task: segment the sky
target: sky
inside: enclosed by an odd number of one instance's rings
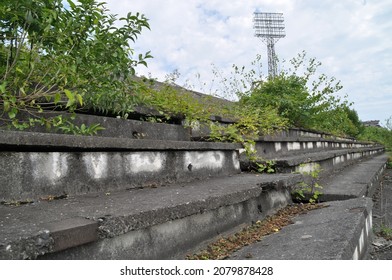
[[[343,86],[340,95],[347,95],[348,101],[353,102],[353,107],[358,113],[361,120],[380,120],[383,124],[392,114],[392,1],[386,0],[253,0],[106,0],[110,13],[123,16],[130,12],[144,14],[149,20],[151,30],[145,29],[134,44],[135,55],[149,51],[155,57],[147,61],[149,68],[137,67],[138,75],[150,76],[162,81],[171,73],[177,70],[180,75],[176,83],[182,86],[189,86],[196,90],[209,94],[220,84],[213,72],[213,68],[218,69],[223,77],[229,78],[233,64],[250,69],[252,63],[259,53],[262,58],[263,67],[261,71],[264,76],[268,73],[267,48],[260,39],[254,36],[253,19],[253,12],[274,12],[283,13],[286,36],[276,43],[275,50],[279,60],[279,69],[287,69],[287,64],[282,61],[288,61],[302,51],[306,51],[308,57],[314,57],[323,64],[317,73],[338,78]]]

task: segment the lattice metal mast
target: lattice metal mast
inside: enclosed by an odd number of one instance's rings
[[[277,74],[277,59],[275,51],[275,43],[281,38],[285,37],[285,31],[283,15],[282,13],[265,13],[255,12],[253,22],[254,22],[255,36],[261,38],[263,42],[267,45],[268,57],[268,71],[269,77],[275,77]]]

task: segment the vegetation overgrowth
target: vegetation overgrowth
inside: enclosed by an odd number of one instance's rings
[[[305,52],[290,60],[288,69],[283,70],[275,78],[264,78],[256,71],[262,67],[260,54],[252,63],[253,69],[233,65],[232,77],[224,77],[219,70],[213,69],[216,78],[221,78],[222,92],[234,95],[238,101],[222,103],[211,97],[197,97],[191,92],[175,86],[176,73],[169,75],[163,86],[156,87],[153,79],[135,79],[135,70],[138,65],[147,65],[146,61],[152,57],[150,53],[135,55],[132,45],[144,29],[150,28],[147,18],[140,13],[130,14],[122,18],[109,14],[104,4],[93,0],[68,1],[54,0],[3,0],[0,5],[0,123],[19,129],[25,129],[35,125],[45,125],[48,129],[55,128],[66,133],[83,134],[93,134],[103,128],[97,124],[92,126],[76,126],[71,118],[67,120],[57,112],[93,111],[106,115],[127,118],[139,105],[151,107],[159,113],[159,117],[152,116],[149,121],[169,121],[174,116],[182,116],[188,126],[207,125],[211,132],[210,140],[237,142],[243,143],[250,156],[254,156],[252,148],[254,141],[258,136],[291,126],[320,130],[338,135],[358,137],[364,140],[377,141],[391,148],[391,128],[374,128],[364,127],[346,97],[341,97],[342,84],[337,79],[318,73],[321,63],[314,58],[308,58]],[[224,126],[210,120],[212,115],[231,118],[237,122]],[[56,111],[53,117],[43,117],[38,113]]]
[[[358,139],[366,141],[370,141],[379,143],[385,146],[387,150],[390,154],[392,158],[392,115],[390,118],[386,120],[386,126],[384,127],[371,127],[373,126],[364,127],[361,132],[358,136]]]
[[[90,0],[68,1],[56,0],[3,0],[0,5],[0,120],[20,130],[39,124],[51,128],[56,127],[72,133],[76,133],[89,130],[70,126],[73,120],[65,120],[59,113],[54,117],[40,117],[38,112],[54,110],[66,110],[72,112],[86,108],[104,113],[121,114],[132,110],[143,98],[143,94],[134,94],[138,86],[132,79],[137,65],[147,65],[145,60],[152,56],[148,53],[139,55],[135,58],[131,43],[135,41],[142,30],[150,27],[144,15],[130,13],[122,18],[109,14],[103,3]],[[18,116],[22,113],[28,117],[23,119]]]

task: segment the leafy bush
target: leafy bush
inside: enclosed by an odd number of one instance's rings
[[[143,15],[129,13],[124,19],[108,14],[104,4],[91,0],[81,0],[76,3],[70,0],[66,1],[70,8],[65,8],[62,0],[4,0],[0,5],[0,107],[2,111],[0,118],[18,128],[24,128],[37,122],[29,120],[23,123],[18,120],[18,113],[25,111],[34,119],[38,119],[36,113],[44,110],[65,110],[72,111],[83,106],[107,113],[120,114],[133,110],[134,106],[140,102],[141,95],[136,93],[138,86],[131,78],[138,64],[146,65],[146,59],[151,57],[149,52],[134,59],[131,43],[135,41],[143,28],[149,28],[147,20]],[[48,127],[53,122],[46,120]]]
[[[385,146],[388,151],[392,151],[392,130],[382,127],[374,127],[368,126],[370,127],[364,127],[363,131],[361,133],[358,137],[360,140],[371,141],[379,143]]]
[[[261,83],[248,95],[243,96],[241,100],[242,104],[249,104],[255,107],[269,107],[277,108],[279,115],[289,120],[290,124],[302,127],[306,124],[311,104],[311,100],[309,99],[309,95],[306,89],[306,82],[303,78],[292,75],[288,76],[282,73],[278,76]]]
[[[361,129],[361,124],[357,114],[354,110],[350,108],[351,104],[344,98],[340,98],[336,93],[340,91],[342,87],[335,77],[329,78],[325,74],[317,75],[317,71],[321,63],[312,58],[307,61],[305,51],[290,61],[292,68],[281,72],[278,76],[266,79],[257,76],[255,69],[245,73],[243,66],[242,68],[235,67],[235,74],[240,74],[244,77],[234,83],[231,79],[230,83],[236,85],[242,85],[242,89],[237,89],[234,91],[241,92],[239,96],[241,104],[248,104],[254,107],[272,107],[277,109],[280,116],[287,119],[290,125],[299,127],[315,129],[342,135],[357,136]],[[252,64],[257,65],[257,60]]]

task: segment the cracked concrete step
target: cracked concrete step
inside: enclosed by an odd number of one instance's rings
[[[380,183],[380,179],[386,167],[386,164],[388,160],[388,155],[382,154],[369,159],[363,159],[354,165],[348,166],[338,172],[331,173],[328,177],[323,178],[320,183],[323,188],[321,191],[320,201],[324,201],[343,200],[353,198],[364,197],[362,196],[372,197]]]
[[[265,158],[278,157],[286,155],[309,153],[324,150],[353,149],[380,146],[367,142],[362,142],[345,139],[333,139],[317,137],[287,137],[265,136],[256,141],[255,148],[259,157]]]
[[[366,142],[361,142],[352,137],[341,137],[337,136],[324,132],[300,128],[289,128],[280,131],[276,131],[269,135],[261,135],[259,140],[263,141],[275,140],[292,138],[293,139],[301,139],[305,138],[314,139],[321,139],[335,141],[335,140],[340,141],[356,142],[360,143],[364,143]],[[191,135],[192,139],[198,140],[203,139],[208,139],[211,132],[208,125],[201,123],[199,124],[201,125],[191,128]],[[233,120],[223,118],[216,116],[210,119],[223,125],[227,125],[235,123]]]
[[[97,131],[97,136],[101,137],[137,139],[143,139],[185,141],[190,141],[190,129],[187,128],[181,125],[162,123],[157,123],[120,118],[83,114],[72,114],[65,112],[36,112],[35,115],[40,117],[51,118],[60,115],[65,119],[73,119],[72,123],[77,126],[85,125],[88,126],[99,124],[105,129]],[[23,131],[30,132],[53,133],[47,131],[46,127],[38,125],[27,129]],[[22,111],[18,115],[19,120],[28,122],[31,115]],[[7,127],[7,123],[0,119],[0,127]],[[56,132],[61,134],[61,131]]]
[[[298,174],[277,174],[269,175],[241,174],[223,178],[216,178],[184,184],[176,184],[166,187],[91,194],[70,197],[66,199],[50,201],[42,201],[16,207],[12,206],[0,205],[0,259],[31,259],[38,258],[79,259],[159,259],[176,258],[200,243],[240,224],[259,220],[291,202],[290,187],[302,181],[302,176]]]
[[[325,203],[328,207],[311,211],[304,215],[301,215],[293,219],[294,224],[285,227],[280,231],[274,234],[264,237],[261,241],[243,248],[233,254],[229,259],[236,260],[246,259],[267,260],[334,260],[367,259],[372,238],[372,202],[370,198],[356,198],[351,200],[328,202]]]
[[[342,167],[351,164],[360,159],[367,158],[383,153],[384,153],[385,148],[376,146],[376,147],[357,148],[319,151],[310,152],[298,154],[290,154],[267,158],[263,160],[272,160],[275,164],[275,168],[277,172],[285,173],[296,172],[308,172],[314,169],[317,165],[320,165],[323,174]],[[250,169],[251,163],[241,155],[240,162],[242,171]]]
[[[239,144],[178,141],[146,140],[138,140],[122,138],[96,137],[22,132],[1,131],[0,136],[0,177],[2,181],[0,191],[0,201],[21,200],[35,200],[45,196],[57,196],[120,190],[150,186],[156,187],[177,182],[186,182],[203,179],[212,176],[228,176],[240,173],[240,169],[238,156]]]
[[[294,219],[294,224],[286,227],[278,233],[266,237],[259,242],[236,252],[231,258],[236,259],[250,258],[255,259],[282,259],[287,260],[294,259],[298,260],[337,259],[367,259],[372,237],[372,197],[375,190],[379,185],[382,173],[385,169],[388,156],[383,154],[370,158],[363,159],[356,163],[334,172],[321,180],[320,184],[323,188],[320,200],[330,207],[315,210]]]

